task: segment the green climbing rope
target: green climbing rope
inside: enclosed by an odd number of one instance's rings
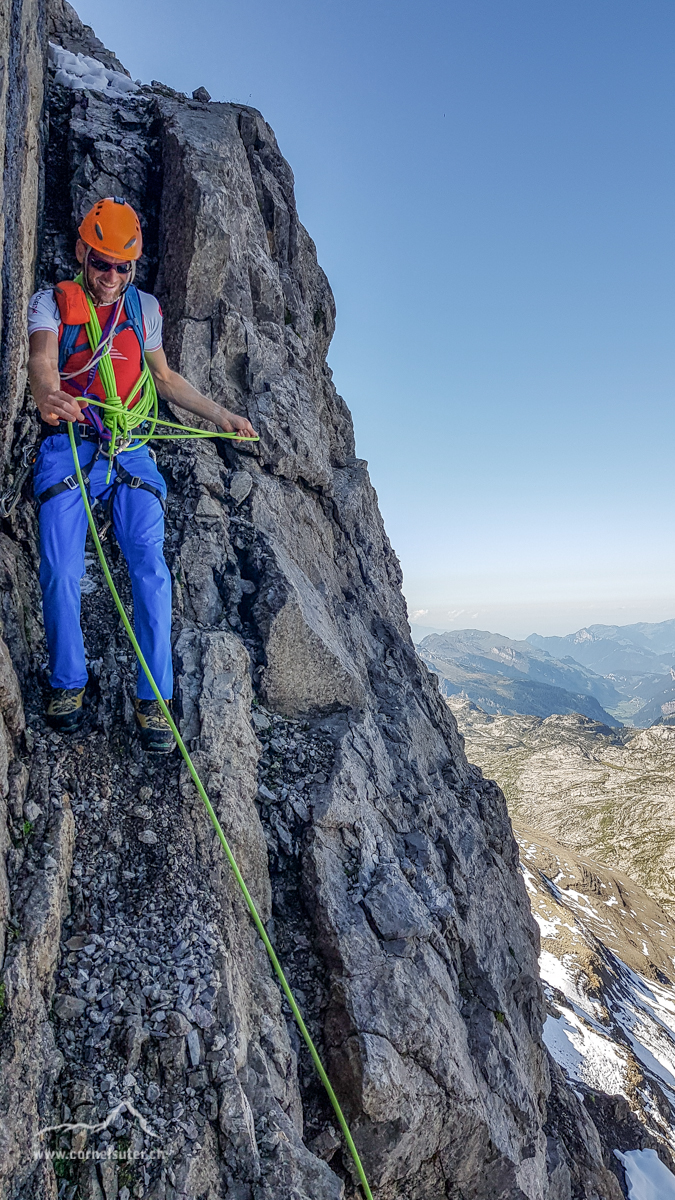
[[[111,470],[117,447],[117,438],[121,435],[122,449],[128,448],[134,430],[144,422],[149,422],[149,429],[142,435],[134,435],[135,449],[144,444],[152,437],[158,418],[158,397],[153,377],[144,356],[141,374],[124,401],[118,396],[116,379],[109,345],[98,360],[97,369],[105,394],[106,400],[96,405],[104,409],[104,421],[111,434],[111,442],[108,472],[106,483],[110,480]],[[85,292],[91,318],[85,327],[90,347],[94,354],[99,350],[103,335],[97,312],[90,296]],[[83,277],[80,272],[75,281],[83,287]],[[137,396],[136,404],[130,407]]]
[[[257,441],[259,436],[243,436],[235,432],[221,432],[217,433],[160,419],[158,415],[158,399],[154,378],[144,357],[140,376],[124,401],[117,393],[117,384],[109,346],[99,357],[97,367],[106,398],[103,402],[88,395],[87,402],[104,410],[104,422],[111,435],[108,472],[105,482],[109,484],[114,456],[126,450],[135,450],[150,440],[165,439],[190,439],[208,437],[230,438],[245,441]],[[89,295],[85,292],[91,318],[85,326],[90,348],[94,354],[99,350],[103,336],[96,309]],[[181,432],[168,434],[155,434],[157,424]],[[76,276],[75,282],[83,285],[82,273]],[[140,432],[139,427],[145,424],[147,428]]]
[[[164,698],[162,697],[143,655],[111,575],[95,524],[79,462],[72,423],[69,423],[69,434],[77,478],[86,512],[89,527],[103,572],[120,617],[143,670],[162,711],[171,728],[179,749],[221,844],[243,896],[256,929],[265,947],[272,965],[332,1106],[351,1156],[366,1199],[374,1200],[357,1150],[339,1103],[285,976],[259,914],[203,785]]]

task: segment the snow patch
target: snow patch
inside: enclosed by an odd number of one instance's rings
[[[583,1077],[584,1059],[570,1035],[574,1031],[572,1026],[561,1012],[560,1017],[547,1016],[543,1031],[543,1040],[552,1057],[565,1072],[569,1079],[581,1081]]]
[[[582,913],[593,918],[598,919],[598,915],[595,909],[591,905],[588,897],[571,888],[560,889],[565,900],[571,899]]]
[[[521,870],[523,874],[526,887],[531,894],[537,894],[538,889],[537,889],[534,875],[525,867],[521,864]]]
[[[533,916],[539,927],[542,938],[557,938],[556,928],[562,923],[559,917],[552,920],[547,919],[533,912]]]
[[[565,955],[561,960],[546,950],[542,950],[539,961],[541,978],[552,987],[563,993],[570,1001],[588,1015],[593,1016],[598,1012],[601,1006],[597,1001],[591,999],[583,992],[570,968],[574,963],[574,959],[569,955]]]
[[[49,46],[49,60],[51,65],[56,68],[55,82],[71,89],[89,89],[103,92],[110,96],[121,98],[138,90],[138,85],[122,73],[106,67],[96,59],[81,53],[75,54],[50,41]]]
[[[675,1175],[663,1164],[653,1149],[629,1151],[625,1153],[615,1149],[614,1154],[624,1167],[629,1200],[675,1200]]]
[[[610,1095],[626,1094],[626,1056],[619,1051],[613,1042],[590,1029],[588,1025],[570,1010],[562,1010],[559,1018],[547,1017],[543,1034],[544,1041],[552,1056],[572,1079]]]

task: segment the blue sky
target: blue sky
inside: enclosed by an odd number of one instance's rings
[[[588,622],[675,618],[674,493],[674,178],[675,7],[670,0],[436,0],[331,3],[202,0],[80,1],[78,11],[138,78],[159,79],[187,92],[203,83],[215,99],[249,102],[264,112],[294,170],[299,214],[314,239],[337,298],[338,324],[330,358],[337,385],[354,414],[359,454],[368,459],[391,540],[402,560],[408,604],[421,623],[444,628],[478,624],[508,634],[563,633]]]

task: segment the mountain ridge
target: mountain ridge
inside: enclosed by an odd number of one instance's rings
[[[502,712],[530,712],[543,717],[555,712],[577,712],[614,727],[621,723],[602,706],[601,698],[613,705],[622,699],[613,684],[576,663],[562,663],[526,642],[516,642],[501,635],[470,629],[426,637],[417,647],[417,654],[441,680],[441,691],[445,696],[463,693],[487,711]]]
[[[641,622],[625,626],[594,624],[562,637],[546,637],[536,634],[528,635],[526,642],[557,657],[565,652],[579,663],[603,674],[667,670],[675,665],[675,619],[656,623]]]
[[[601,673],[613,683],[624,699],[610,707],[614,716],[642,728],[660,721],[668,720],[675,711],[675,620],[668,620],[657,623],[642,622],[624,626],[591,625],[563,638],[546,638],[533,634],[526,640],[531,644],[553,655],[568,654],[575,660]]]
[[[542,717],[576,711],[612,726],[624,724],[644,728],[653,724],[671,722],[675,716],[675,653],[668,648],[675,643],[674,621],[640,623],[630,626],[593,625],[566,636],[546,638],[533,634],[521,642],[496,633],[473,628],[431,633],[416,642],[418,654],[441,680],[441,690],[446,696],[463,694],[486,711],[507,714],[528,713]],[[599,708],[585,697],[598,701]]]
[[[333,295],[296,209],[292,171],[262,115],[250,106],[194,100],[162,84],[144,85],[120,97],[59,82],[47,68],[46,36],[95,57],[97,45],[68,4],[12,0],[11,20],[1,24],[0,134],[7,132],[1,325],[4,487],[11,483],[21,451],[37,434],[34,408],[25,396],[25,307],[36,278],[48,286],[74,272],[72,250],[79,216],[102,195],[122,193],[141,214],[147,257],[137,278],[161,297],[169,361],[205,392],[250,418],[261,436],[256,448],[202,441],[159,444],[158,461],[168,485],[165,551],[174,586],[175,705],[182,731],[342,1102],[377,1200],[432,1200],[452,1193],[484,1200],[570,1200],[573,1191],[614,1199],[617,1180],[604,1166],[598,1132],[575,1094],[556,1077],[557,1119],[543,1029],[543,993],[537,967],[537,936],[502,793],[466,760],[454,718],[410,642],[399,564],[385,532],[365,463],[356,456],[352,420],[325,360],[336,320]],[[0,926],[3,996],[0,1030],[0,1197],[9,1200],[250,1200],[356,1200],[358,1191],[344,1146],[208,821],[179,762],[144,760],[133,732],[134,661],[101,577],[91,572],[82,617],[92,676],[81,735],[71,741],[45,726],[41,693],[44,671],[35,514],[26,494],[0,531]],[[125,603],[132,601],[124,563],[113,545],[110,566]]]

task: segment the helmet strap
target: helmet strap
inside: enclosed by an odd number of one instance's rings
[[[94,303],[94,298],[89,287],[88,278],[88,262],[91,251],[91,247],[85,242],[85,254],[82,266],[82,276],[85,292]]]
[[[121,294],[123,295],[127,290],[130,285],[134,282],[136,271],[136,265],[137,265],[135,260],[131,260],[131,270],[130,277],[126,284],[123,286]]]

